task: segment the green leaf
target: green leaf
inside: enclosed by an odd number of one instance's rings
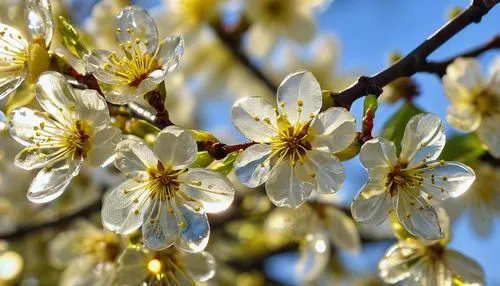
[[[441,153],[440,158],[446,161],[452,161],[469,162],[474,160],[478,158],[482,155],[486,153],[486,151],[483,147],[483,145],[476,133],[470,133],[466,134],[452,137],[447,141],[445,147]]]
[[[219,142],[219,140],[212,134],[206,131],[202,130],[190,130],[191,134],[196,141],[210,141]]]
[[[364,103],[363,114],[367,114],[366,113],[368,109],[372,109],[374,113],[376,111],[378,107],[378,103],[377,98],[375,95],[367,95],[365,98]]]
[[[401,141],[403,137],[406,126],[408,122],[412,117],[416,115],[425,112],[417,107],[412,103],[407,102],[386,122],[381,132],[381,136],[391,141],[395,144],[398,154],[401,150]]]
[[[59,15],[58,20],[58,24],[57,26],[61,36],[62,43],[71,54],[77,58],[82,59],[83,55],[89,51],[85,46],[78,32],[65,17]]]
[[[215,163],[211,168],[212,169],[222,173],[222,174],[226,175],[230,173],[233,168],[234,163],[238,156],[240,152],[241,151],[235,151],[231,153],[223,160],[225,161]]]
[[[210,155],[208,151],[200,151],[202,152],[198,152],[195,160],[191,165],[191,167],[196,168],[204,168],[211,164],[214,160]]]

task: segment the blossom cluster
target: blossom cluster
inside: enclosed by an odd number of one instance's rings
[[[500,59],[493,64],[488,80],[484,80],[476,59],[460,58],[448,65],[443,79],[444,91],[451,103],[447,117],[450,126],[473,135],[477,155],[471,160],[450,156],[443,121],[434,113],[414,112],[399,123],[402,136],[372,135],[376,104],[368,102],[374,95],[367,96],[360,132],[355,115],[345,106],[338,106],[332,89],[344,83],[339,79],[333,79],[334,41],[331,37],[318,50],[330,54],[326,59],[316,58],[309,65],[289,52],[288,61],[294,72],[270,76],[282,79],[275,92],[254,93],[250,85],[246,96],[234,100],[230,115],[233,126],[250,142],[239,145],[226,145],[207,131],[187,129],[195,120],[184,93],[184,74],[196,74],[195,67],[213,57],[229,65],[212,67],[217,78],[232,78],[235,58],[217,43],[197,57],[194,50],[184,50],[198,41],[205,43],[205,27],[209,26],[224,39],[226,31],[219,13],[224,2],[216,0],[167,1],[168,17],[159,17],[157,22],[144,8],[106,1],[99,4],[118,13],[113,27],[99,32],[99,23],[92,23],[98,38],[107,31],[115,38],[117,50],[111,51],[97,40],[91,49],[63,16],[59,18],[62,41],[67,50],[66,56],[50,49],[56,27],[50,0],[25,0],[25,24],[29,37],[11,26],[0,23],[0,100],[9,96],[6,115],[0,111],[0,130],[7,128],[12,138],[23,147],[10,162],[20,169],[35,172],[26,193],[27,201],[40,205],[64,204],[62,194],[75,191],[69,186],[93,169],[92,185],[98,185],[106,190],[91,189],[99,205],[102,228],[83,218],[53,238],[48,245],[49,265],[62,271],[60,285],[198,285],[216,277],[216,258],[229,265],[234,254],[226,236],[255,240],[237,254],[254,255],[252,247],[265,252],[277,246],[299,245],[299,257],[294,265],[299,283],[315,283],[328,267],[334,247],[357,255],[362,249],[365,229],[389,227],[398,241],[387,250],[378,265],[380,278],[387,283],[406,283],[424,285],[484,285],[484,273],[479,263],[448,247],[450,236],[449,218],[464,200],[471,209],[475,229],[481,234],[491,233],[493,212],[499,209],[499,187],[490,184],[499,180],[497,167],[484,161],[500,159]],[[241,33],[248,33],[249,49],[254,57],[266,58],[281,37],[299,43],[311,42],[315,29],[314,14],[330,1],[296,1],[258,0],[244,2]],[[344,210],[334,194],[345,195],[349,186],[343,184],[350,175],[342,162],[357,156],[369,178]],[[214,222],[233,215],[242,221],[217,230],[223,234],[214,238]],[[160,28],[164,24],[183,35],[163,36]],[[108,179],[119,172],[120,184],[98,181],[102,175]],[[172,122],[168,118],[169,111],[190,118]],[[0,154],[0,188],[4,185],[2,174],[4,154]],[[247,194],[262,192],[262,198],[249,201]],[[109,22],[101,10],[94,18]],[[241,40],[242,35],[234,34],[225,41]],[[4,250],[0,246],[0,266]],[[22,94],[23,100],[15,99],[17,93]],[[397,94],[391,94],[391,100],[398,100]]]

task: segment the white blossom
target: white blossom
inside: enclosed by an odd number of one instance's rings
[[[475,172],[469,167],[459,162],[446,162],[437,160],[445,144],[445,134],[441,120],[434,114],[419,114],[410,119],[406,127],[401,144],[402,150],[398,157],[393,143],[383,138],[375,138],[370,140],[363,145],[360,152],[360,162],[368,170],[369,180],[356,196],[351,206],[353,216],[357,221],[376,224],[380,224],[384,222],[390,211],[395,211],[400,222],[410,234],[430,239],[437,239],[443,236],[443,232],[438,223],[438,217],[434,208],[430,203],[432,199],[443,200],[460,196],[470,187],[475,178]]]
[[[272,202],[277,206],[298,208],[314,191],[322,193],[335,193],[343,183],[344,179],[343,167],[339,159],[333,155],[349,146],[356,137],[356,126],[354,116],[344,108],[331,108],[319,114],[322,104],[322,94],[319,84],[311,73],[306,71],[301,71],[287,76],[279,87],[277,97],[277,109],[259,97],[249,97],[237,101],[232,108],[232,120],[237,129],[248,138],[258,143],[244,150],[235,163],[235,172],[241,182],[248,187],[256,187],[265,183],[267,193]]]
[[[196,142],[188,131],[175,126],[169,126],[157,135],[153,151],[142,141],[126,139],[118,145],[115,166],[129,178],[129,179],[114,189],[105,197],[102,213],[103,224],[107,229],[122,234],[129,234],[142,226],[143,239],[145,244],[148,248],[157,250],[166,248],[174,244],[183,249],[190,251],[199,251],[204,249],[208,241],[210,230],[207,218],[206,212],[218,212],[226,209],[231,203],[234,197],[234,190],[229,180],[223,175],[212,170],[193,168],[187,168],[195,159],[197,152]]]
[[[81,92],[74,92],[62,75],[55,72],[46,72],[40,76],[36,85],[36,99],[45,112],[25,107],[14,110],[10,116],[9,129],[13,138],[26,147],[15,157],[15,163],[18,167],[28,170],[43,168],[34,179],[29,188],[27,196],[29,200],[38,203],[48,202],[60,196],[67,187],[74,176],[78,175],[84,160],[91,166],[104,166],[109,162],[109,158],[113,155],[115,147],[121,139],[121,132],[118,128],[112,127],[106,102],[95,90],[85,90]]]
[[[130,6],[123,9],[117,16],[115,35],[120,51],[116,52],[95,49],[84,56],[84,61],[87,71],[92,73],[100,82],[107,100],[116,104],[125,104],[130,102],[152,90],[165,79],[166,74],[174,70],[177,66],[184,49],[184,40],[181,36],[168,37],[159,42],[157,28],[151,16],[143,8],[136,6]]]
[[[500,158],[500,114],[500,56],[491,65],[488,80],[481,73],[480,65],[477,60],[473,58],[459,58],[449,65],[443,78],[445,92],[450,102],[447,119],[452,126],[462,131],[467,132],[476,131],[482,141],[487,147],[490,154],[496,158]]]

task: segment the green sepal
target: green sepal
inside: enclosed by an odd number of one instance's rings
[[[221,173],[225,175],[229,174],[233,168],[235,160],[236,160],[240,152],[241,151],[235,151],[227,155],[226,158],[221,162],[217,162],[212,165],[211,168],[212,169]]]
[[[194,168],[205,168],[211,164],[214,160],[210,155],[208,151],[199,151],[201,152],[197,152],[196,158],[195,160],[190,166]]]
[[[58,22],[57,26],[61,36],[61,40],[63,44],[70,53],[77,58],[82,59],[84,54],[89,52],[77,31],[69,21],[69,20],[62,16],[58,16]]]

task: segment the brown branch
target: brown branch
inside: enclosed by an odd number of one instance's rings
[[[257,142],[252,141],[244,143],[232,145],[228,145],[220,142],[214,141],[198,141],[198,151],[207,151],[211,157],[217,160],[223,159],[229,154],[236,151],[243,150],[257,143]]]
[[[451,38],[471,23],[479,23],[481,19],[498,1],[489,4],[479,0],[473,0],[469,7],[446,24],[440,29],[407,55],[389,67],[371,77],[360,77],[357,82],[340,92],[332,95],[337,106],[341,106],[349,108],[355,100],[368,94],[372,93],[378,96],[381,92],[373,93],[373,90],[379,90],[394,80],[401,77],[409,77],[420,71],[426,71],[427,63],[427,57]],[[484,50],[479,50],[479,52],[484,52]]]
[[[500,49],[500,34],[497,34],[491,39],[485,43],[479,46],[444,60],[440,61],[433,61],[425,63],[426,64],[422,66],[421,71],[426,72],[433,73],[441,77],[445,74],[448,66],[456,59],[460,57],[477,57],[482,54],[488,51],[496,49]]]
[[[76,219],[82,217],[87,217],[101,210],[102,204],[101,198],[92,203],[88,205],[83,207],[76,211],[70,214],[59,217],[49,221],[37,224],[33,224],[23,225],[19,226],[15,231],[8,233],[0,234],[0,240],[7,240],[18,239],[30,234],[35,233],[39,231],[51,228],[60,227],[66,225],[70,223]]]

